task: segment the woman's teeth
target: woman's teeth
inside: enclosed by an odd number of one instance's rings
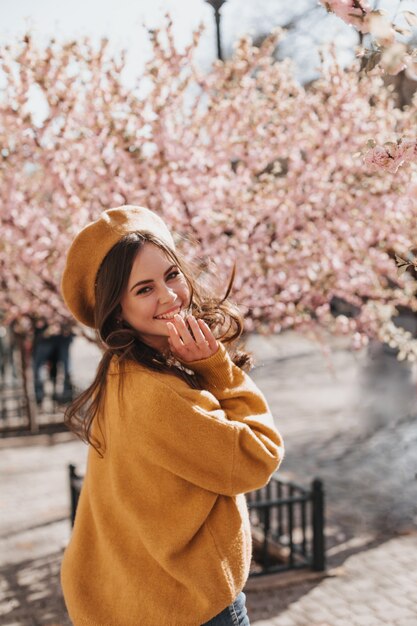
[[[164,315],[156,316],[156,319],[161,319],[168,320],[173,319],[175,315],[180,313],[180,309],[178,309],[166,315]]]

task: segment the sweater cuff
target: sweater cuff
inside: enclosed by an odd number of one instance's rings
[[[218,349],[215,354],[207,358],[191,362],[185,362],[180,360],[185,367],[193,371],[203,377],[209,385],[218,388],[225,388],[230,387],[233,383],[233,369],[234,365],[224,345],[219,340],[218,345]]]

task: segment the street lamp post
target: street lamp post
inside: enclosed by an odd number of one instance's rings
[[[220,23],[221,17],[220,10],[222,6],[227,0],[205,0],[213,7],[215,14],[216,27],[217,47],[217,55],[219,60],[223,60],[221,41],[220,27]]]

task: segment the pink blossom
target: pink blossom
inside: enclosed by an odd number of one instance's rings
[[[363,33],[369,32],[365,19],[367,14],[372,10],[367,0],[320,0],[321,4],[326,8],[328,12],[332,12],[340,18],[346,23],[354,26]]]
[[[380,64],[387,74],[396,75],[405,69],[410,60],[407,52],[407,48],[404,43],[394,42],[384,49],[381,58]]]
[[[409,140],[396,143],[389,142],[382,146],[376,146],[370,149],[364,156],[364,163],[375,170],[385,170],[389,172],[396,173],[401,165],[406,162],[417,161],[417,140],[412,141]]]

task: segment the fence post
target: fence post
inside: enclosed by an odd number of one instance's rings
[[[315,571],[325,571],[325,546],[324,523],[324,499],[323,482],[317,478],[312,481],[312,514],[313,536],[313,558],[312,569]]]
[[[78,500],[79,495],[76,488],[74,483],[78,477],[76,473],[76,466],[70,463],[68,467],[69,471],[70,498],[71,506],[70,516],[71,520],[71,526],[75,525],[74,524],[76,511]]]

